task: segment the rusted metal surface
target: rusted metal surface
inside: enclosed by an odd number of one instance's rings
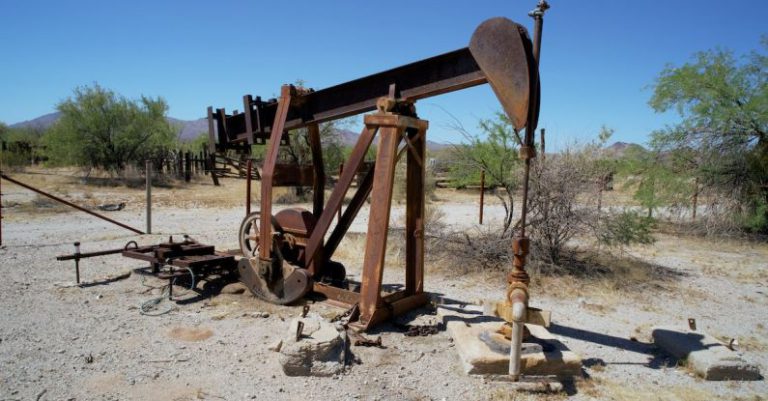
[[[145,234],[142,231],[97,213],[74,204],[63,199],[53,195],[9,177],[4,174],[0,174],[0,178],[8,180],[8,181],[34,192],[47,197],[63,204],[81,211],[131,231],[137,234]]]
[[[531,44],[526,29],[506,18],[497,17],[483,22],[474,32],[471,39],[469,49],[485,75],[489,83],[515,128],[520,129],[526,126],[529,116],[529,104],[536,104],[531,101],[532,92],[530,88],[535,88],[534,81],[535,68],[530,49]]]
[[[399,91],[398,98],[406,100],[416,100],[483,84],[488,82],[467,47],[447,53],[306,94],[303,98],[302,105],[287,115],[287,120],[282,128],[289,130],[375,110],[376,102],[379,98],[388,96],[390,84],[395,83]],[[262,138],[276,130],[273,121],[278,113],[279,101],[269,101],[250,105],[243,113],[231,115],[210,115],[218,129],[218,142],[220,150],[225,144],[247,142],[249,137]],[[251,124],[251,131],[246,124],[246,114],[252,119],[258,118],[263,124]]]
[[[377,99],[391,97],[410,102],[475,86],[490,83],[504,108],[517,128],[523,128],[527,118],[530,94],[533,59],[530,40],[524,27],[504,18],[495,18],[482,23],[472,36],[470,46],[330,87],[300,95],[301,102],[289,110],[282,127],[274,126],[280,111],[279,100],[271,99],[263,102],[260,97],[244,96],[244,112],[229,115],[222,109],[209,108],[209,147],[211,151],[228,149],[241,144],[264,143],[277,128],[291,130],[375,110]],[[394,94],[390,94],[390,87],[393,83],[397,89]]]
[[[269,146],[265,158],[263,167],[261,191],[261,212],[263,216],[271,216],[272,200],[272,182],[278,155],[279,147],[279,143],[284,132],[286,120],[290,106],[291,98],[294,91],[293,86],[288,85],[284,85],[281,90],[281,95],[277,109],[274,117],[273,130],[270,139],[271,146]],[[259,235],[261,244],[259,252],[259,260],[266,264],[270,263],[271,259],[271,223],[261,224]]]
[[[177,279],[191,275],[191,279],[194,284],[195,277],[206,276],[213,274],[221,275],[222,273],[230,274],[234,271],[235,265],[234,255],[218,252],[211,246],[198,243],[185,235],[183,242],[174,242],[171,236],[168,242],[149,246],[136,246],[132,248],[127,244],[121,255],[125,257],[142,260],[150,263],[152,274],[159,278],[168,280],[168,299],[173,299],[173,283]],[[174,271],[174,266],[181,269]]]

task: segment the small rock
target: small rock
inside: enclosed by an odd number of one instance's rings
[[[275,352],[279,352],[283,344],[283,341],[281,340],[277,340],[277,341],[268,347],[268,350]]]

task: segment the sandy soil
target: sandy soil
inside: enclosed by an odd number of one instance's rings
[[[153,211],[155,234],[140,237],[79,212],[47,213],[19,206],[4,209],[3,238],[0,261],[4,275],[0,291],[0,400],[243,400],[354,399],[375,400],[474,400],[573,399],[656,400],[767,399],[767,382],[706,382],[696,378],[647,342],[652,324],[685,324],[687,317],[696,318],[700,328],[717,336],[737,339],[747,358],[760,365],[764,375],[768,366],[768,275],[768,245],[660,236],[656,245],[630,249],[630,253],[677,273],[663,289],[621,293],[597,286],[575,294],[532,288],[533,305],[554,311],[552,332],[584,358],[584,378],[568,388],[568,394],[544,395],[512,394],[507,384],[465,375],[447,332],[427,337],[407,337],[388,323],[377,329],[386,349],[353,347],[361,363],[351,366],[347,373],[330,378],[285,377],[270,346],[287,328],[291,317],[300,314],[300,306],[282,307],[264,303],[248,295],[222,295],[200,300],[178,288],[179,301],[169,314],[153,317],[139,315],[138,305],[160,294],[161,281],[133,274],[129,279],[83,288],[60,286],[74,279],[73,262],[56,262],[54,256],[73,252],[72,242],[81,240],[83,252],[122,247],[130,239],[146,245],[185,233],[223,249],[234,248],[243,207],[209,208],[160,206]],[[429,265],[424,287],[432,294],[469,303],[488,298],[501,299],[505,290],[501,273],[466,274]],[[86,281],[143,266],[140,262],[116,256],[83,260],[80,271]],[[478,214],[472,199],[448,200],[445,196],[439,206],[447,223],[471,228]],[[143,229],[143,205],[133,201],[124,211],[109,213],[111,217]],[[311,310],[328,317],[343,311],[322,303],[312,304]],[[504,214],[497,204],[485,211],[490,225]],[[359,278],[359,265],[351,258],[343,261],[354,278]],[[384,280],[397,283],[402,272],[391,268]],[[351,230],[364,233],[367,224],[362,217]],[[397,206],[392,220],[396,224],[403,207]],[[268,312],[268,318],[258,317],[251,312]]]

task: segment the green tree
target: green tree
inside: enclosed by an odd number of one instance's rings
[[[209,141],[209,136],[208,132],[201,132],[193,139],[182,144],[182,150],[196,153],[200,152],[204,149],[207,149]]]
[[[693,194],[693,184],[694,178],[692,172],[682,156],[682,150],[663,152],[657,149],[647,149],[640,147],[627,148],[618,168],[619,172],[626,177],[625,186],[635,188],[633,199],[646,210],[646,218],[652,218],[655,210],[666,206],[672,210],[676,210],[687,207]]]
[[[678,67],[670,66],[663,70],[655,83],[654,92],[649,104],[657,112],[675,110],[683,120],[678,124],[653,133],[651,145],[657,150],[677,153],[686,160],[691,174],[701,186],[718,192],[719,196],[738,201],[737,210],[749,229],[768,233],[768,56],[764,53],[768,46],[768,36],[762,39],[763,53],[756,51],[738,60],[731,51],[718,49],[697,53],[692,61]]]
[[[486,187],[492,188],[494,195],[500,199],[505,210],[505,217],[503,223],[503,235],[511,234],[511,230],[514,208],[513,194],[518,188],[520,183],[518,147],[519,140],[509,119],[505,114],[498,112],[495,119],[480,120],[480,135],[472,135],[458,124],[455,128],[467,139],[469,143],[455,146],[456,161],[449,167],[449,172],[453,185],[460,187],[479,184],[481,171],[485,171]]]
[[[138,100],[130,100],[96,84],[95,85],[76,88],[72,97],[65,100],[58,104],[57,108],[61,113],[61,117],[44,138],[49,158],[54,164],[77,165],[91,169],[96,168],[103,169],[111,173],[121,173],[130,162],[139,165],[154,154],[173,147],[175,140],[175,132],[166,119],[168,106],[162,98],[155,99],[143,96]]]

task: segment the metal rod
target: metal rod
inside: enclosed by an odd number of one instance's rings
[[[76,283],[79,284],[80,282],[79,259],[80,261],[80,242],[76,242],[74,243],[75,249],[75,257],[76,277]]]
[[[480,199],[479,220],[479,224],[482,225],[483,223],[484,203],[485,181],[485,171],[481,169],[480,186]]]
[[[152,175],[152,164],[151,160],[146,160],[146,165],[145,169],[146,173],[146,234],[152,234],[151,223],[151,208],[152,202],[151,197]]]
[[[339,179],[340,181],[343,171],[344,167],[344,163],[342,161],[339,166]],[[341,221],[342,215],[342,208],[341,205],[338,209],[338,215],[337,224]]]
[[[97,213],[86,209],[50,194],[13,179],[4,174],[0,174],[0,178],[5,179],[15,184],[64,204],[71,207],[121,227],[141,235],[146,233],[127,225],[119,222]]]
[[[520,237],[525,238],[527,210],[528,210],[527,203],[529,189],[530,166],[533,153],[535,123],[534,118],[537,108],[530,106],[527,124],[525,130],[524,147],[528,148],[525,157],[524,175],[520,227]],[[528,14],[534,19],[533,57],[536,70],[532,77],[531,87],[538,87],[538,70],[541,44],[543,20],[544,13],[549,7],[548,3],[544,0],[540,0],[536,8]],[[530,105],[534,105],[538,103],[537,95],[538,91],[533,90],[531,93]]]
[[[253,159],[249,158],[247,162],[247,166],[246,189],[246,216],[250,215],[251,211],[251,189],[252,171],[252,167]]]
[[[103,256],[113,254],[121,253],[127,249],[124,248],[120,248],[118,249],[114,249],[99,251],[84,253],[77,253],[69,255],[61,255],[56,257],[56,261],[62,261],[78,259],[83,259],[93,257]]]

